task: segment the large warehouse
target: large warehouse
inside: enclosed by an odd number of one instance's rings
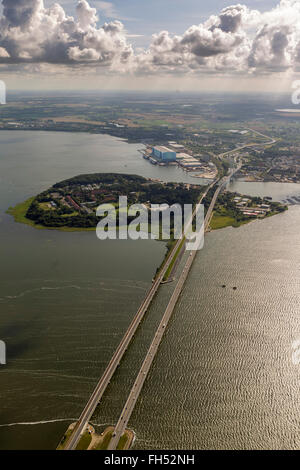
[[[188,154],[184,153],[178,153],[177,155],[177,159],[179,163],[179,165],[183,167],[184,168],[200,168],[204,165],[201,162],[192,156]]]
[[[164,146],[156,146],[152,148],[152,155],[156,158],[162,161],[167,162],[171,162],[176,161],[176,152],[171,150],[168,148]]]

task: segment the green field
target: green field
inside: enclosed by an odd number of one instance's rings
[[[214,230],[224,228],[229,226],[233,226],[236,222],[234,218],[229,216],[224,215],[214,214],[210,224],[211,229]]]
[[[235,228],[237,228],[250,222],[257,219],[250,218],[245,220],[239,221],[238,221],[233,217],[229,215],[226,215],[226,212],[224,212],[224,215],[219,213],[214,213],[212,218],[210,224],[211,229],[214,230],[220,229],[231,226]]]
[[[128,441],[128,437],[127,434],[123,434],[120,439],[116,450],[123,450],[126,445]]]
[[[111,440],[113,432],[113,428],[111,426],[105,430],[101,442],[97,445],[92,448],[92,450],[107,450],[109,444]],[[124,450],[130,441],[131,441],[132,437],[129,431],[127,429],[124,434],[121,437],[117,446],[117,450]]]
[[[76,450],[87,450],[88,446],[89,446],[92,439],[92,435],[87,432],[85,432],[80,439],[77,445]],[[63,450],[66,443],[73,431],[74,430],[68,429],[62,439],[57,448],[57,450]]]
[[[62,439],[57,447],[57,450],[63,450],[64,446],[66,443],[68,439],[71,435],[72,434],[72,430],[70,429],[68,429],[64,435]]]
[[[111,439],[113,431],[108,431],[104,437],[103,441],[94,449],[96,450],[107,450],[107,448]]]
[[[175,253],[171,262],[164,276],[163,280],[167,280],[172,270],[176,260],[181,250],[182,246],[185,241],[185,237],[184,237],[178,248]],[[177,242],[177,240],[173,242]]]
[[[89,432],[85,432],[80,439],[76,448],[76,450],[87,450],[91,442],[92,438],[91,434]]]

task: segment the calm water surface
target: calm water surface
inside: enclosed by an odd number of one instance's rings
[[[300,197],[300,185],[295,183],[285,183],[263,182],[247,182],[235,180],[228,184],[227,189],[233,191],[246,195],[263,197],[270,196],[276,201],[283,201],[287,198],[296,196]]]

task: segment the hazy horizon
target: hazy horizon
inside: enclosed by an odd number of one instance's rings
[[[236,4],[226,0],[214,0],[208,4],[204,1],[188,0],[183,3],[177,0],[153,0],[149,4],[135,0],[120,1],[76,0],[60,0],[56,3],[51,0],[0,0],[0,79],[5,81],[8,89],[44,90],[87,89],[115,90],[192,91],[273,92],[288,92],[299,74],[300,66],[300,0],[249,0]]]

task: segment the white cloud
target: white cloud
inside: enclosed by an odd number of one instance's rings
[[[10,57],[8,53],[5,48],[1,47],[0,48],[0,58],[6,58]]]
[[[140,73],[145,69],[147,73],[160,71],[171,72],[187,72],[216,73],[225,72],[251,74],[280,72],[294,69],[300,57],[300,2],[296,0],[282,0],[277,7],[269,11],[262,13],[239,4],[224,8],[218,16],[213,15],[206,22],[189,27],[182,36],[172,35],[167,31],[154,34],[149,49],[140,53],[135,62],[136,71]]]
[[[77,20],[67,15],[62,7],[56,3],[49,8],[45,8],[42,0],[3,0],[3,15],[0,20],[0,47],[8,52],[6,56],[3,52],[0,56],[0,62],[5,63],[36,62],[40,63],[44,62],[60,64],[70,64],[78,62],[102,63],[104,65],[116,65],[119,61],[123,67],[124,60],[129,59],[133,52],[131,46],[127,44],[125,31],[121,22],[115,21],[97,27],[98,18],[96,9],[92,8],[86,0],[79,0],[76,9]]]
[[[226,7],[217,15],[213,15],[202,23],[190,26],[182,35],[173,35],[167,31],[162,31],[153,35],[151,43],[146,50],[138,50],[134,53],[132,45],[128,41],[133,35],[128,34],[120,21],[116,20],[99,26],[99,19],[96,8],[92,7],[86,0],[79,0],[76,9],[76,18],[67,15],[62,6],[57,3],[45,9],[43,0],[2,0],[3,15],[0,19],[0,64],[46,63],[72,66],[76,64],[104,66],[112,71],[141,74],[162,73],[191,73],[215,74],[224,72],[234,74],[265,74],[297,69],[300,65],[300,2],[296,0],[281,0],[277,7],[262,13],[239,4]],[[117,14],[112,3],[98,0],[92,3],[112,18]]]
[[[94,27],[98,20],[97,12],[96,9],[90,7],[86,0],[79,0],[76,9],[79,27],[85,31],[90,27],[92,26]]]

